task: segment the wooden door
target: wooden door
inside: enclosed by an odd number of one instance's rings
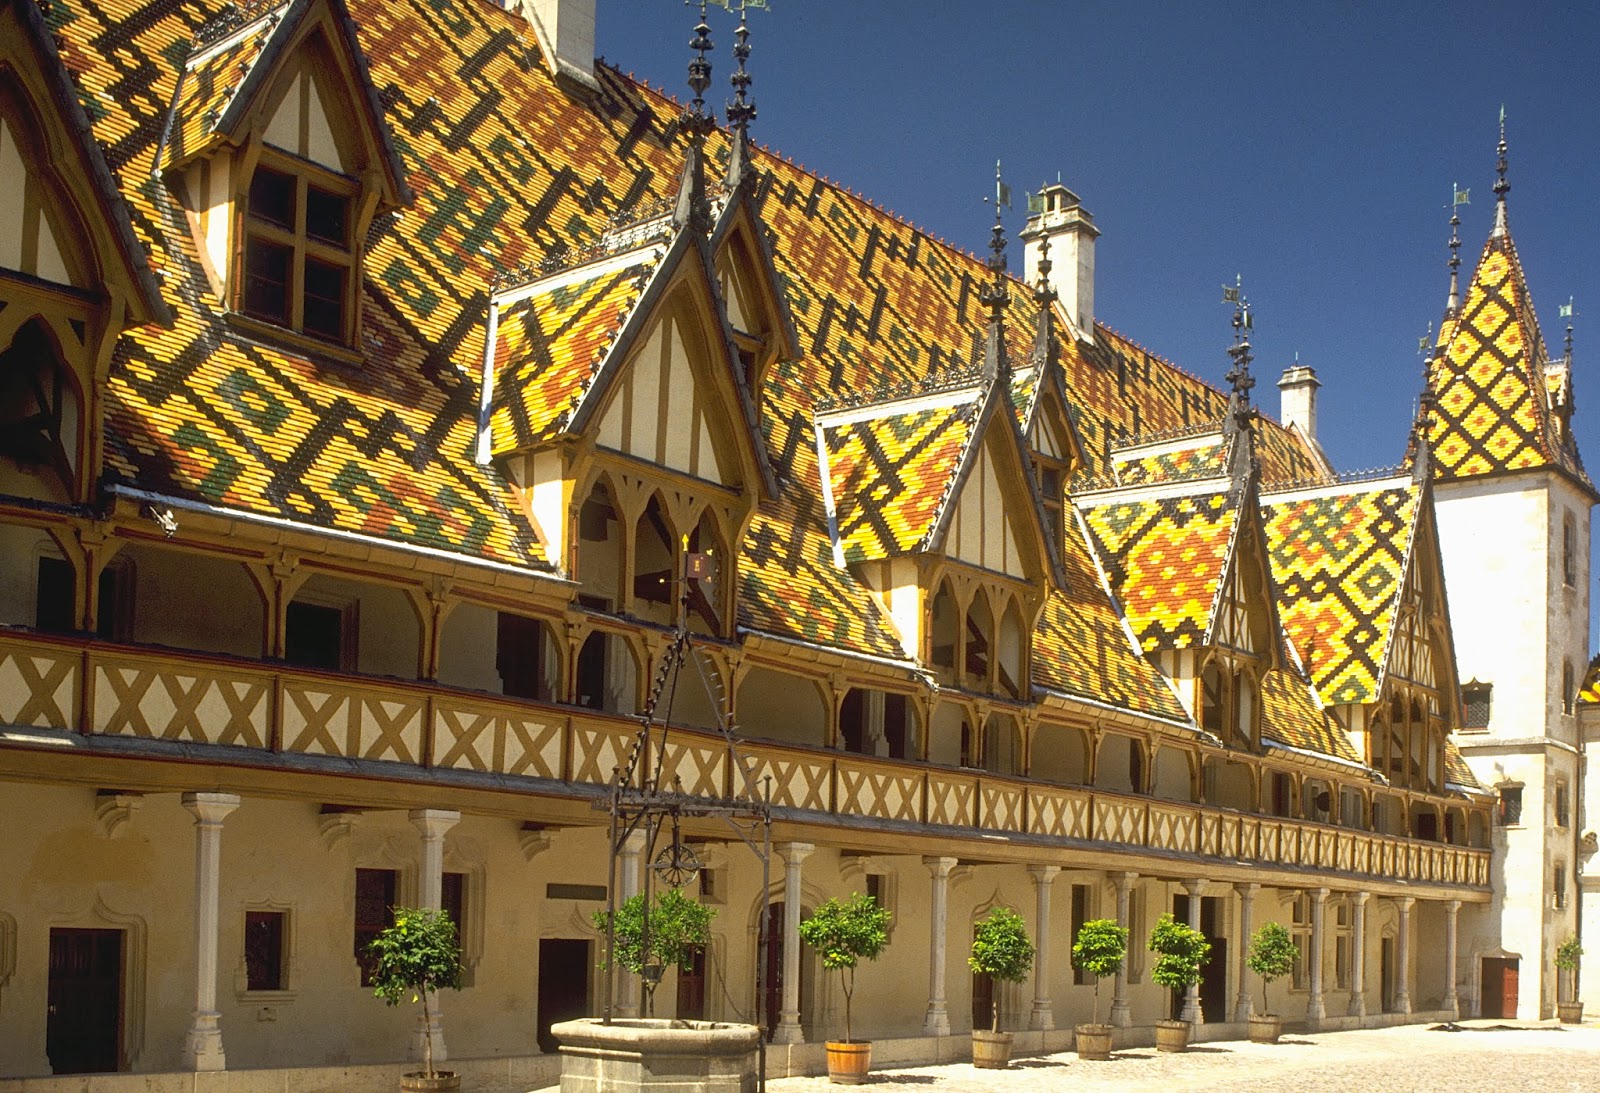
[[[1507,1019],[1515,1017],[1517,1010],[1519,979],[1519,963],[1517,959],[1483,958],[1481,982],[1481,1017]]]
[[[1380,1007],[1382,1012],[1392,1012],[1394,1008],[1394,999],[1396,982],[1395,971],[1395,939],[1386,937],[1381,940],[1380,949]]]
[[[975,973],[972,978],[972,995],[971,1018],[972,1028],[982,1030],[990,1029],[993,1020],[993,1007],[996,1003],[994,977],[984,973]]]
[[[702,946],[692,946],[687,969],[678,968],[677,980],[676,1017],[681,1020],[704,1020],[706,1016],[706,949]]]
[[[779,1022],[783,993],[783,938],[784,902],[775,902],[768,905],[766,928],[766,942],[765,976],[763,1004],[767,1040],[772,1040]]]
[[[560,1045],[550,1031],[553,1024],[591,1015],[590,987],[591,943],[586,939],[545,938],[540,940],[537,988],[536,1033],[541,1052],[555,1053]]]
[[[52,928],[50,932],[46,1040],[47,1055],[54,1074],[108,1072],[120,1069],[123,936],[121,930]]]

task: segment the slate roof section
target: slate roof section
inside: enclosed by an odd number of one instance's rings
[[[1225,563],[1242,512],[1226,492],[1162,498],[1102,498],[1079,502],[1078,509],[1110,588],[1143,652],[1186,648],[1206,642]]]
[[[1404,478],[1360,486],[1265,497],[1262,504],[1269,554],[1283,630],[1326,704],[1376,702],[1381,688],[1395,616],[1403,587],[1418,515],[1420,490]]]
[[[1430,379],[1439,406],[1429,428],[1434,480],[1453,480],[1548,467],[1564,470],[1592,490],[1571,437],[1561,438],[1548,410],[1547,352],[1510,230],[1497,230],[1488,238],[1456,319],[1440,333],[1444,354],[1433,365]]]

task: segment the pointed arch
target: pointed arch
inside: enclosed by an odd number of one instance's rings
[[[85,438],[84,397],[78,374],[68,364],[54,330],[37,315],[23,323],[0,354],[0,454],[6,465],[0,469],[0,483],[6,483],[6,491],[58,502],[74,500],[78,496]]]
[[[623,575],[626,571],[625,527],[618,499],[609,477],[601,474],[579,507],[575,565],[576,577],[580,585],[579,602],[592,608],[609,612],[619,610],[623,600]]]
[[[633,540],[632,595],[632,611],[639,616],[664,625],[674,623],[677,594],[677,564],[676,535],[670,516],[659,492],[651,494],[635,525]]]

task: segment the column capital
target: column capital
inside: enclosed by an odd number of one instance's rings
[[[1262,886],[1259,882],[1243,882],[1234,884],[1235,891],[1242,896],[1252,898],[1258,894]]]
[[[1202,877],[1197,879],[1185,880],[1181,882],[1191,899],[1197,899],[1201,897],[1206,882]]]
[[[1417,897],[1407,896],[1402,897],[1393,897],[1396,905],[1402,913],[1408,913],[1413,909]]]
[[[424,808],[411,810],[408,814],[408,818],[417,829],[424,839],[440,839],[461,820],[461,812],[454,810]]]
[[[1308,894],[1312,898],[1314,902],[1320,904],[1326,901],[1330,894],[1330,889],[1324,885],[1306,890]]]
[[[1114,871],[1107,874],[1120,891],[1131,886],[1138,881],[1140,875],[1133,871]]]
[[[947,879],[952,871],[959,863],[959,859],[955,857],[933,856],[924,856],[922,860],[924,864],[935,878]]]
[[[1452,899],[1444,902],[1446,909],[1452,916],[1458,913],[1463,902],[1458,899]]]
[[[1026,868],[1035,885],[1049,886],[1056,877],[1061,871],[1061,867],[1052,865],[1031,865]]]
[[[779,853],[789,865],[794,866],[804,861],[816,848],[814,844],[801,842],[789,842],[776,845]]]
[[[1366,891],[1358,891],[1350,893],[1349,897],[1357,908],[1364,908],[1367,902],[1371,898],[1371,893]]]
[[[218,792],[185,792],[182,796],[183,806],[194,815],[198,824],[219,824],[242,803],[240,795]]]

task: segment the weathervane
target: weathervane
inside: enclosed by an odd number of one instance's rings
[[[1559,316],[1567,320],[1565,331],[1565,360],[1569,367],[1571,363],[1574,325],[1572,321],[1576,314],[1574,307],[1574,297],[1570,296],[1568,302],[1559,308]]]
[[[1460,264],[1459,252],[1461,244],[1458,230],[1461,222],[1459,216],[1459,206],[1470,203],[1470,189],[1461,189],[1458,184],[1452,183],[1453,197],[1450,207],[1452,215],[1450,220],[1451,234],[1449,245],[1451,256],[1449,260],[1450,276],[1450,291],[1447,299],[1446,318],[1453,318],[1459,310],[1458,272]]]

